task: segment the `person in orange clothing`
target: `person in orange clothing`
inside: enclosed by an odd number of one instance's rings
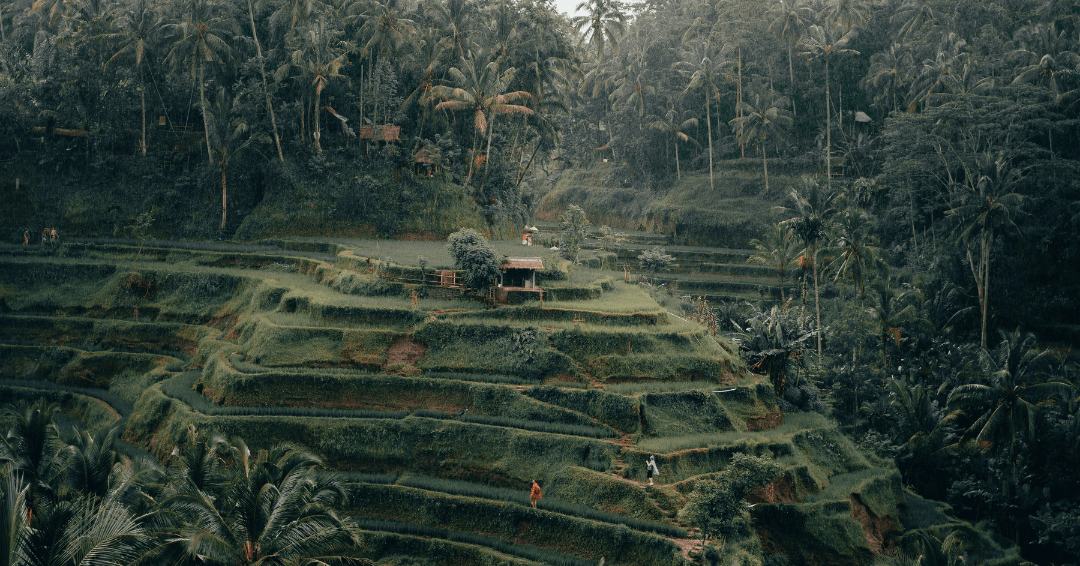
[[[537,508],[537,500],[542,498],[541,489],[538,483],[533,479],[530,496],[530,501],[533,508]]]

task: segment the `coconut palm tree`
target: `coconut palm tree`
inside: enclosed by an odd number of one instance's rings
[[[489,54],[483,52],[475,53],[470,52],[469,57],[462,59],[460,67],[450,68],[449,75],[458,86],[452,87],[441,85],[432,88],[430,98],[444,99],[435,106],[435,110],[465,111],[473,113],[474,139],[467,177],[463,186],[468,186],[475,171],[478,134],[488,133],[486,156],[490,156],[490,148],[494,118],[498,114],[533,114],[533,110],[516,102],[529,99],[532,95],[526,91],[505,91],[513,81],[516,71],[513,67],[501,69],[502,58],[488,59]]]
[[[793,62],[792,56],[794,45],[797,44],[815,17],[813,9],[810,4],[809,0],[779,0],[771,5],[769,15],[772,19],[768,29],[779,35],[780,39],[787,44],[789,67],[789,79],[792,86],[794,85]]]
[[[1004,152],[986,151],[976,156],[972,163],[963,162],[965,175],[963,184],[957,184],[959,205],[945,212],[947,216],[956,219],[958,239],[966,246],[968,261],[975,279],[980,303],[981,319],[980,346],[986,348],[991,256],[994,241],[1000,232],[1007,230],[1020,231],[1013,218],[1022,213],[1023,196],[1013,191],[1023,177],[1021,171],[1012,167]],[[978,248],[978,258],[973,260],[971,247],[974,243]]]
[[[252,40],[256,47],[260,74],[264,91],[266,108],[270,117],[273,133],[273,137],[280,161],[284,164],[284,158],[281,146],[271,94],[267,79],[261,44],[258,37],[255,21],[252,0],[247,0],[250,27],[252,32]]]
[[[958,443],[973,440],[978,447],[996,452],[1008,449],[1010,456],[1016,453],[1018,441],[1031,442],[1035,431],[1035,422],[1038,405],[1056,396],[1062,399],[1070,399],[1075,389],[1068,383],[1045,379],[1044,366],[1049,357],[1048,350],[1037,351],[1034,335],[1017,330],[1010,332],[998,330],[1002,340],[994,351],[983,349],[983,358],[985,383],[972,383],[955,387],[948,397],[948,408],[959,412],[958,416],[974,417],[974,421],[966,430]]]
[[[619,41],[624,31],[626,16],[619,11],[617,3],[610,0],[585,0],[576,5],[575,12],[586,10],[587,14],[573,17],[570,22],[580,36],[578,42],[579,49],[584,43],[596,48],[596,59],[604,59],[607,46],[611,45],[611,51],[617,52],[619,48]]]
[[[214,436],[203,448],[194,450],[193,454],[214,455],[216,462],[210,468],[213,478],[204,489],[183,474],[184,461],[180,460],[170,473],[171,480],[161,504],[162,513],[172,519],[173,525],[168,544],[161,549],[163,555],[193,559],[210,564],[306,564],[317,558],[322,563],[343,561],[345,552],[355,544],[355,535],[345,521],[338,517],[331,507],[346,500],[345,484],[339,475],[315,472],[322,460],[288,444],[254,454],[241,439],[229,441]],[[193,441],[200,444],[204,441],[197,437]]]
[[[902,329],[905,324],[920,323],[924,326],[930,323],[921,318],[916,300],[918,296],[909,289],[896,288],[894,279],[887,266],[882,265],[880,274],[870,285],[872,302],[866,310],[876,328],[875,333],[881,344],[882,350],[882,368],[890,367],[888,356],[889,342],[891,341],[898,346],[902,339]]]
[[[725,44],[716,49],[709,40],[693,41],[692,48],[681,53],[681,60],[674,64],[674,68],[682,75],[689,78],[689,83],[683,93],[702,88],[705,93],[705,102],[709,155],[710,188],[715,190],[713,167],[713,148],[711,130],[711,99],[719,97],[718,85],[726,65],[726,58],[731,54],[731,47]]]
[[[833,196],[831,192],[822,192],[817,182],[807,177],[803,177],[803,192],[793,188],[789,194],[794,204],[794,209],[781,207],[777,210],[782,214],[795,214],[779,224],[793,232],[804,245],[809,255],[813,270],[818,356],[822,356],[822,331],[820,313],[820,300],[818,280],[818,262],[817,255],[820,243],[828,237],[828,220],[832,212],[832,200]]]
[[[791,127],[793,120],[785,108],[788,104],[787,97],[777,97],[770,92],[758,92],[753,95],[752,102],[743,101],[740,105],[741,115],[728,122],[741,144],[756,143],[759,147],[762,154],[766,194],[769,190],[769,184],[766,147],[768,142],[777,142],[785,137],[787,128]]]
[[[747,259],[747,263],[753,263],[776,268],[779,279],[780,287],[781,304],[786,306],[785,287],[787,272],[802,254],[804,250],[799,246],[793,233],[780,225],[776,225],[773,230],[768,232],[764,240],[752,239],[749,244],[757,251]]]
[[[222,211],[221,230],[226,229],[227,209],[227,172],[234,157],[254,143],[269,142],[269,136],[259,132],[251,132],[246,122],[233,111],[236,101],[229,98],[224,88],[220,88],[218,92],[216,99],[209,112],[208,122],[211,126],[212,132],[211,138],[214,143],[212,155],[221,175],[222,197]]]
[[[300,72],[294,77],[297,81],[310,85],[314,90],[314,131],[313,136],[317,152],[322,152],[320,122],[319,118],[322,111],[320,104],[321,93],[329,84],[332,79],[346,78],[340,71],[348,62],[348,53],[351,48],[348,43],[340,40],[342,32],[338,30],[325,19],[321,18],[305,29],[303,36],[303,48],[295,50],[290,56],[290,62],[278,69],[274,77],[280,80],[292,69]]]
[[[220,5],[209,0],[188,0],[181,11],[179,19],[164,26],[165,30],[176,38],[165,60],[178,69],[182,69],[190,81],[198,83],[205,138],[207,145],[208,160],[212,165],[214,161],[209,135],[210,131],[207,115],[207,104],[205,94],[205,70],[206,62],[222,66],[231,55],[231,48],[227,39],[238,35],[233,18],[229,17],[223,10]]]
[[[41,399],[30,404],[7,408],[2,416],[5,424],[4,436],[0,438],[0,467],[5,468],[7,473],[18,477],[27,488],[26,503],[29,509],[36,513],[51,506],[57,499],[55,487],[58,478],[62,476],[66,444],[61,440],[59,430],[52,419],[59,411],[59,405]]]
[[[894,440],[901,446],[896,460],[908,484],[919,485],[923,470],[930,468],[934,455],[944,447],[953,419],[945,416],[934,401],[932,393],[924,383],[914,384],[903,378],[889,380],[889,405],[891,409],[889,430]]]
[[[873,92],[875,105],[885,106],[888,112],[894,111],[900,108],[897,96],[904,88],[913,64],[911,53],[907,46],[899,43],[893,43],[887,50],[874,54],[871,58],[871,64],[867,74],[861,82],[862,87]]]
[[[850,207],[837,214],[834,218],[837,238],[834,248],[839,252],[827,268],[834,270],[834,282],[843,278],[850,280],[861,297],[865,294],[865,286],[870,274],[883,264],[881,256],[881,249],[873,244],[874,239],[871,231],[872,225],[872,218],[866,211],[856,207]]]
[[[846,47],[853,37],[851,30],[842,33],[842,29],[837,26],[824,26],[813,25],[803,39],[800,45],[807,50],[798,54],[807,57],[810,62],[819,61],[823,62],[825,70],[826,156],[826,169],[828,181],[828,186],[831,192],[831,128],[830,61],[846,54],[859,54],[859,52]]]
[[[698,124],[697,118],[690,118],[679,122],[680,114],[675,108],[674,103],[671,103],[669,109],[662,118],[653,116],[654,120],[648,123],[648,127],[658,130],[664,133],[665,137],[674,144],[675,155],[677,168],[677,178],[681,180],[681,170],[679,152],[679,142],[692,142],[697,144],[696,140],[687,135],[685,131],[691,128],[696,128]]]
[[[130,6],[129,10],[123,12],[118,20],[119,31],[105,35],[107,39],[119,41],[119,46],[116,51],[105,64],[104,69],[106,73],[112,64],[125,59],[130,60],[139,75],[141,106],[141,127],[140,150],[144,157],[147,152],[146,125],[146,88],[144,74],[144,62],[160,38],[164,19],[156,10],[152,9],[147,0],[140,0]]]

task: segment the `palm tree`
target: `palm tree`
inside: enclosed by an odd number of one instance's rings
[[[166,57],[176,68],[183,68],[189,80],[198,83],[205,138],[207,145],[208,160],[212,165],[214,161],[209,137],[210,133],[207,116],[207,106],[205,94],[205,63],[224,65],[226,59],[230,57],[231,49],[225,38],[231,38],[237,35],[233,19],[225,16],[219,6],[209,0],[188,0],[180,20],[166,25],[165,29],[175,34],[177,38]]]
[[[835,248],[839,252],[827,269],[835,269],[834,282],[842,278],[850,279],[854,288],[858,290],[860,297],[865,294],[865,287],[869,273],[882,264],[881,249],[871,243],[874,239],[871,230],[872,218],[868,213],[858,207],[850,207],[836,215],[836,230],[837,238]]]
[[[980,303],[981,319],[980,346],[986,348],[991,254],[995,237],[1002,231],[1007,229],[1020,230],[1012,218],[1020,213],[1024,197],[1017,192],[1010,192],[1022,178],[1021,172],[1013,167],[1003,153],[987,151],[976,156],[974,163],[963,162],[965,183],[956,187],[962,191],[959,197],[961,204],[947,211],[945,215],[956,218],[958,222],[958,236],[967,249],[967,256],[976,284]],[[972,260],[971,245],[976,241],[980,251],[977,260]]]
[[[282,28],[288,31],[294,30],[299,25],[306,24],[313,13],[318,13],[323,6],[319,0],[260,0],[259,5],[261,11],[265,2],[274,5],[273,11],[267,20],[271,33],[281,33]]]
[[[828,0],[823,13],[823,17],[828,21],[841,26],[844,34],[848,33],[854,28],[862,25],[867,21],[868,17],[866,13],[868,9],[861,0]]]
[[[144,75],[143,62],[160,36],[164,18],[149,6],[147,0],[140,0],[120,16],[118,24],[121,31],[106,35],[107,39],[119,40],[120,46],[105,64],[103,71],[107,72],[110,65],[122,59],[131,59],[139,74],[142,115],[142,123],[140,143],[140,151],[144,157],[147,151],[146,126],[146,88]]]
[[[889,380],[889,404],[891,409],[890,432],[894,439],[900,446],[900,453],[897,458],[897,463],[904,474],[905,482],[914,485],[919,485],[923,470],[929,468],[934,459],[934,454],[942,449],[953,419],[949,417],[943,418],[942,412],[934,401],[932,393],[925,384],[912,384],[904,378]]]
[[[322,563],[340,561],[345,558],[342,554],[355,544],[355,534],[330,507],[346,500],[344,480],[335,474],[315,472],[321,462],[317,457],[285,444],[253,455],[245,443],[238,439],[228,442],[215,436],[199,452],[216,456],[221,461],[212,467],[214,479],[206,488],[201,488],[183,474],[183,462],[171,471],[171,481],[161,504],[162,512],[174,520],[174,530],[164,551],[213,564],[312,563],[316,557]]]
[[[808,58],[809,61],[822,61],[825,67],[826,129],[826,163],[828,186],[831,192],[831,103],[829,71],[831,59],[847,54],[856,54],[860,52],[846,48],[853,35],[850,30],[842,34],[840,27],[815,25],[810,27],[808,33],[800,44],[807,50],[798,54]]]
[[[614,107],[630,107],[639,118],[645,116],[646,102],[644,96],[654,96],[657,90],[651,83],[651,78],[646,60],[647,52],[651,46],[643,40],[635,44],[636,49],[624,52],[625,56],[619,65],[621,72],[619,77],[615,82],[615,90],[608,96]]]
[[[808,177],[803,177],[804,194],[793,188],[789,195],[795,205],[795,209],[779,208],[780,213],[795,213],[795,216],[781,222],[780,225],[788,229],[797,236],[809,252],[813,270],[818,354],[820,360],[822,353],[822,334],[818,280],[818,266],[817,253],[820,242],[828,236],[828,218],[831,212],[832,193],[823,194],[817,183]]]
[[[685,133],[686,130],[697,127],[698,122],[697,118],[690,118],[679,122],[679,113],[672,102],[668,111],[662,119],[654,116],[655,120],[649,123],[648,127],[662,131],[667,139],[674,143],[677,171],[677,178],[681,181],[681,170],[679,152],[679,142],[689,142],[698,143]]]
[[[247,0],[249,18],[252,34],[252,39],[256,47],[260,73],[265,97],[266,107],[270,117],[273,133],[273,137],[280,161],[284,164],[284,158],[277,127],[271,94],[266,76],[265,63],[260,42],[258,38],[253,9],[252,0]]]
[[[776,268],[779,276],[781,304],[786,305],[785,289],[786,275],[789,268],[802,255],[803,251],[795,241],[793,233],[778,224],[767,234],[765,240],[752,239],[749,244],[757,251],[747,259],[747,263],[753,263]]]
[[[371,0],[371,10],[358,32],[358,43],[362,45],[369,58],[368,67],[368,83],[373,80],[377,63],[383,61],[392,62],[400,52],[412,46],[417,34],[414,21],[405,16],[409,7],[404,0],[386,0],[382,2]],[[372,122],[378,123],[378,98],[381,87],[381,80],[377,80],[374,89],[375,101],[373,105]],[[361,112],[363,112],[363,104],[361,100]]]
[[[616,3],[611,0],[584,0],[576,6],[575,11],[587,10],[587,15],[576,16],[571,19],[571,24],[580,36],[578,43],[579,48],[585,43],[596,48],[596,59],[604,59],[606,46],[610,44],[613,51],[618,51],[618,41],[623,33],[626,16],[620,12]]]
[[[789,79],[792,86],[794,86],[794,80],[792,54],[794,45],[799,42],[815,15],[813,9],[810,5],[809,0],[779,0],[773,3],[769,13],[773,19],[768,28],[779,34],[780,39],[786,42],[788,50],[789,70]]]
[[[958,68],[960,63],[966,61],[966,55],[963,51],[967,42],[954,33],[951,32],[942,36],[933,58],[924,59],[920,66],[912,70],[912,79],[908,97],[909,103],[908,107],[909,111],[914,110],[919,102],[923,102],[929,97],[937,93],[948,92],[955,79],[954,69]]]
[[[213,152],[221,175],[222,197],[222,211],[221,230],[226,229],[227,207],[227,172],[232,159],[239,153],[254,143],[269,141],[269,137],[264,134],[255,132],[249,133],[249,128],[246,122],[239,116],[234,118],[233,108],[237,101],[229,99],[224,88],[220,88],[213,107],[209,111],[209,117],[208,122],[212,129],[212,140],[216,143]]]
[[[463,186],[468,186],[475,171],[477,135],[486,132],[488,136],[486,156],[490,156],[490,147],[492,136],[492,125],[496,114],[533,114],[533,110],[516,102],[530,98],[531,94],[526,91],[505,92],[513,80],[516,72],[516,68],[501,69],[501,58],[484,62],[485,57],[484,53],[476,54],[470,52],[469,57],[462,60],[461,68],[454,67],[449,70],[450,76],[458,86],[454,87],[439,85],[431,89],[431,97],[444,99],[435,106],[435,110],[467,111],[473,113],[474,135],[473,148],[469,158],[469,170]]]
[[[994,351],[983,349],[984,374],[988,383],[973,383],[955,387],[948,397],[948,407],[962,416],[976,417],[957,444],[973,439],[977,447],[998,452],[1008,447],[1010,456],[1015,454],[1019,440],[1030,443],[1035,432],[1035,421],[1038,404],[1057,396],[1067,400],[1075,391],[1070,384],[1053,380],[1043,382],[1043,364],[1049,359],[1048,351],[1036,351],[1035,337],[1030,333],[1023,333],[1018,329],[1011,332],[999,330],[1002,341]]]
[[[475,0],[446,0],[445,2],[434,3],[433,7],[441,24],[438,29],[451,43],[451,56],[453,56],[456,49],[458,59],[465,57],[466,48],[469,43],[469,22],[479,12]]]
[[[714,49],[710,41],[706,40],[699,43],[695,43],[692,49],[681,54],[682,60],[674,64],[675,69],[681,74],[690,79],[684,93],[700,88],[704,88],[709,155],[710,188],[715,190],[713,168],[713,148],[711,130],[711,99],[720,96],[717,87],[725,65],[725,59],[730,53],[730,47],[725,44],[719,49]]]
[[[30,517],[29,507],[27,501],[29,487],[18,474],[10,473],[6,466],[0,466],[0,502],[0,564],[9,565],[17,564],[23,561],[23,554],[32,531],[29,527]]]
[[[754,94],[752,103],[742,102],[740,106],[742,115],[728,122],[741,144],[757,143],[761,149],[765,181],[765,192],[769,192],[766,146],[769,141],[778,141],[784,137],[787,129],[793,124],[793,120],[786,109],[781,109],[788,104],[786,97],[776,97],[769,93],[758,92]]]
[[[60,437],[59,430],[53,420],[60,406],[42,399],[30,404],[18,407],[7,407],[3,416],[8,425],[5,434],[0,440],[0,468],[5,468],[8,474],[17,476],[27,488],[26,502],[28,509],[37,513],[53,504],[57,499],[55,486],[63,471],[65,444]]]
[[[897,43],[893,43],[888,50],[874,54],[871,58],[871,66],[861,83],[864,89],[874,91],[874,105],[880,104],[887,107],[889,112],[899,109],[897,94],[903,90],[913,64],[910,50],[904,45]]]
[[[888,345],[890,340],[899,346],[901,339],[902,326],[909,323],[918,322],[929,325],[928,321],[921,319],[917,304],[915,303],[916,295],[908,289],[900,290],[895,287],[893,278],[887,267],[883,266],[881,275],[871,283],[871,296],[873,301],[867,311],[876,327],[876,334],[881,343],[883,368],[890,367],[888,356]]]
[[[290,63],[277,70],[276,78],[281,78],[293,67],[301,72],[295,78],[300,82],[309,84],[314,90],[314,139],[317,152],[322,152],[320,122],[319,117],[321,113],[320,99],[322,91],[327,87],[331,79],[344,78],[340,71],[347,64],[349,47],[347,43],[339,40],[341,32],[333,28],[331,24],[321,17],[316,23],[306,29],[304,35],[304,47],[293,52],[290,57]]]

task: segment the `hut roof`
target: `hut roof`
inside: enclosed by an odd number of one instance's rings
[[[501,264],[502,270],[513,269],[543,270],[543,263],[541,258],[537,257],[532,257],[530,258],[508,258],[508,262]]]

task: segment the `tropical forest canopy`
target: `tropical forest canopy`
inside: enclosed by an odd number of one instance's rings
[[[391,236],[410,232],[441,237],[463,226],[503,236],[531,221],[548,190],[568,171],[598,171],[596,185],[577,192],[583,202],[611,190],[643,204],[618,208],[628,226],[647,222],[670,195],[693,182],[717,191],[735,176],[750,177],[746,196],[786,207],[763,224],[777,227],[732,242],[705,233],[688,212],[671,222],[684,242],[758,248],[758,258],[800,282],[796,310],[760,312],[741,331],[790,325],[806,351],[821,356],[816,382],[830,386],[836,413],[867,446],[897,460],[907,484],[1059,562],[1080,552],[1077,458],[1076,364],[1066,344],[1077,342],[1080,198],[1080,8],[1063,0],[649,0],[635,4],[589,0],[579,18],[559,16],[550,2],[275,0],[250,1],[18,0],[0,6],[0,153],[4,202],[0,227],[9,241],[28,228],[54,224],[87,235],[128,235],[140,214],[155,218],[144,230],[155,237],[253,239],[282,234]],[[766,331],[758,353],[777,350]]]

